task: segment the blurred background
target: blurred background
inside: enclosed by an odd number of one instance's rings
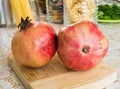
[[[68,7],[66,10],[67,5],[66,1],[68,0],[0,0],[0,28],[5,27],[16,27],[20,21],[21,17],[26,18],[24,17],[28,16],[34,21],[46,21],[47,18],[48,22],[58,23],[63,24],[65,22],[66,24],[68,19],[69,21],[67,10],[68,12]],[[111,4],[115,3],[119,4],[120,0],[92,0],[95,1],[96,9],[97,11],[98,5],[103,4]],[[97,19],[96,17],[95,19]],[[97,15],[98,17],[98,14]],[[120,21],[120,18],[119,19]]]
[[[31,19],[35,19],[33,20],[38,21],[40,20],[40,14],[46,14],[46,1],[44,0],[0,0],[0,27],[14,27],[19,23],[18,19],[19,21],[19,18],[27,16],[31,17]]]

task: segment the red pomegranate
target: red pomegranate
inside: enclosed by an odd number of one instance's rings
[[[32,67],[40,67],[48,63],[54,55],[56,51],[56,35],[55,31],[48,23],[42,22],[30,22],[29,17],[28,17],[24,20],[25,19],[21,19],[21,23],[19,24],[20,30],[15,33],[13,37],[11,46],[13,55],[16,61],[21,64],[25,66]]]
[[[60,58],[67,67],[73,70],[88,70],[94,67],[101,62],[101,61],[106,54],[108,50],[109,44],[107,39],[104,35],[100,30],[97,25],[92,22],[84,21],[85,22],[81,22],[70,25],[61,29],[58,34],[58,47],[57,52]]]

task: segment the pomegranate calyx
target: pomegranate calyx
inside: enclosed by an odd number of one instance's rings
[[[20,28],[20,31],[25,30],[31,26],[31,21],[30,23],[31,19],[29,19],[28,15],[25,20],[21,17],[21,23],[18,24],[18,28]]]

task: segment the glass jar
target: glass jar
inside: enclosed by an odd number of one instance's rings
[[[46,14],[46,0],[37,0],[39,1],[39,5],[41,9],[42,13]]]
[[[34,16],[34,20],[36,21],[40,21],[40,15],[41,13],[39,4],[39,0],[29,0],[29,2],[33,16]]]
[[[47,14],[47,18],[48,22],[57,23],[63,23],[63,0],[47,0],[46,2]]]
[[[64,25],[68,25],[76,22],[83,21],[90,21],[95,22],[97,18],[96,12],[97,10],[97,0],[64,0]]]

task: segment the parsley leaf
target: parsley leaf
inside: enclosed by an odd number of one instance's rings
[[[104,5],[99,5],[98,8],[98,19],[101,20],[120,20],[120,6],[119,6],[116,4],[108,5],[110,4],[106,4]]]

